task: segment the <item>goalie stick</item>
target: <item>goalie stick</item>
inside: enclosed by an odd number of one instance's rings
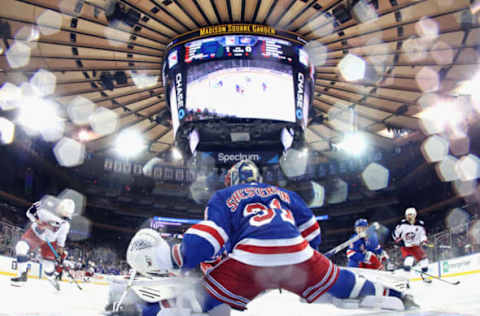
[[[461,282],[458,280],[453,282],[449,281],[437,276],[424,272],[423,271],[412,268],[411,267],[411,271],[413,271],[421,275],[424,275],[433,279],[435,279],[446,283],[452,285],[459,285]],[[400,266],[397,266],[397,269],[401,269],[406,270]]]
[[[114,302],[113,305],[113,312],[118,312],[121,310],[122,306],[122,304],[128,292],[131,287],[134,280],[136,276],[137,272],[136,270],[132,270],[132,272],[130,276],[128,281],[127,286],[124,290],[120,299],[118,302]]]
[[[379,223],[375,222],[375,223],[371,224],[366,231],[359,234],[352,238],[333,248],[325,253],[323,254],[327,257],[330,257],[336,254],[342,250],[348,247],[350,244],[355,242],[361,238],[368,236],[368,234],[376,230],[380,227]]]
[[[67,272],[69,276],[73,281],[75,283],[79,290],[83,290],[82,289],[75,279],[71,273],[69,269],[66,269]],[[57,259],[60,257],[59,255],[49,241],[47,241],[47,243],[52,252]]]

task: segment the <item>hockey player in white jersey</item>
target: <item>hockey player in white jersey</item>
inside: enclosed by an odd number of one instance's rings
[[[406,271],[410,271],[414,264],[418,264],[420,267],[422,272],[426,273],[428,270],[428,266],[429,262],[426,254],[422,247],[427,244],[427,237],[423,221],[416,219],[417,213],[415,208],[411,207],[406,209],[405,214],[405,219],[402,219],[401,223],[397,225],[393,233],[393,238],[396,243],[402,243],[401,250],[402,257],[404,258],[403,267]],[[422,279],[427,282],[431,280],[424,279],[422,273]]]
[[[15,248],[18,270],[18,276],[11,279],[11,284],[15,286],[20,286],[26,283],[27,279],[27,267],[29,259],[28,253],[39,248],[41,256],[44,272],[48,279],[58,290],[59,286],[55,279],[55,263],[63,260],[66,255],[64,248],[66,239],[70,229],[70,221],[74,212],[75,206],[74,201],[70,199],[66,199],[60,200],[51,196],[47,196],[40,201],[35,203],[27,210],[26,215],[31,222],[30,226],[22,236],[20,241],[18,241]],[[49,246],[54,248],[58,256],[57,258]]]

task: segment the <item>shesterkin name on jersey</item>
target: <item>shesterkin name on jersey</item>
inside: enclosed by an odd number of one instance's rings
[[[274,195],[280,196],[280,199],[286,203],[290,203],[290,198],[288,194],[274,187],[268,187],[264,188],[260,187],[254,188],[250,187],[248,188],[242,188],[234,191],[231,196],[227,200],[227,205],[231,211],[231,212],[235,212],[239,205],[242,200],[257,196],[264,198]]]

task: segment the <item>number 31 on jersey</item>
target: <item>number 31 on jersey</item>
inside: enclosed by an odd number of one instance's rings
[[[261,203],[250,203],[245,206],[243,214],[245,217],[255,213],[255,216],[251,217],[249,221],[250,225],[255,226],[260,226],[265,225],[271,222],[277,214],[278,211],[282,219],[283,220],[292,224],[295,225],[295,221],[292,212],[288,209],[283,208],[280,203],[279,199],[273,199],[270,203],[268,207]]]

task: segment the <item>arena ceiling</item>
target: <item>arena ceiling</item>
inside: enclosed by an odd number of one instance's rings
[[[117,112],[119,120],[116,131],[107,135],[90,134],[86,148],[95,153],[105,153],[111,149],[115,136],[124,129],[134,128],[142,132],[147,140],[150,157],[171,148],[174,140],[161,74],[161,68],[166,46],[176,36],[204,26],[231,23],[249,23],[262,24],[297,33],[310,42],[308,46],[316,67],[316,78],[313,119],[306,132],[307,142],[311,148],[320,151],[327,151],[332,140],[351,128],[347,109],[354,107],[357,114],[358,129],[364,132],[378,147],[389,148],[409,137],[423,137],[428,126],[422,123],[427,107],[438,97],[455,98],[460,88],[459,84],[472,78],[478,66],[477,46],[480,42],[480,34],[475,14],[478,7],[469,0],[389,0],[369,1],[367,11],[354,12],[353,8],[357,1],[339,0],[118,0],[125,10],[132,9],[140,14],[140,19],[133,26],[111,27],[105,13],[108,6],[107,0],[2,0],[0,14],[3,53],[0,58],[0,81],[19,85],[40,69],[51,71],[56,76],[56,90],[49,97],[66,107],[78,96],[88,99],[98,108],[103,107]],[[359,57],[367,64],[367,69],[374,69],[373,75],[351,82],[338,65],[349,53]],[[113,88],[106,86],[101,77],[105,73],[124,72],[126,81],[113,81]],[[10,60],[6,53],[17,41],[26,45],[15,47],[22,58]],[[67,123],[66,134],[76,139],[81,126]],[[146,84],[139,84],[138,75],[155,80]]]

